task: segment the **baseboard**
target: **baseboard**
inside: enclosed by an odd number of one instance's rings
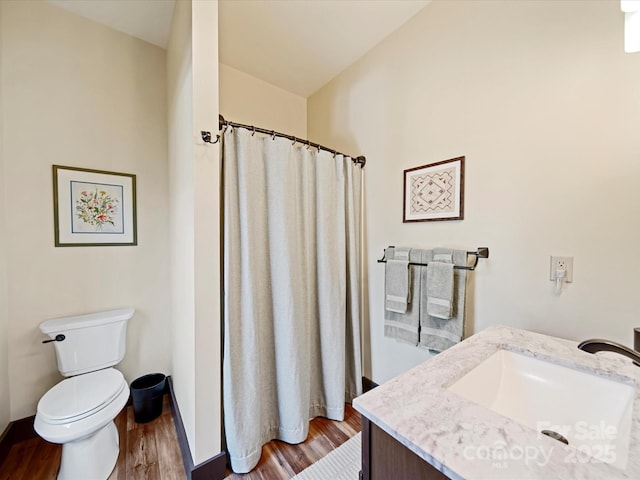
[[[379,386],[379,384],[368,378],[363,376],[362,379],[362,383],[363,393],[365,393]]]
[[[183,463],[188,480],[223,480],[226,476],[227,454],[223,452],[197,465],[193,464],[192,457],[186,435],[186,433],[173,387],[172,377],[167,377],[167,383],[171,400],[171,407],[175,426],[183,460]]]
[[[223,480],[226,476],[227,455],[224,451],[196,466],[195,466],[191,473],[191,480]]]
[[[0,466],[7,457],[12,446],[16,443],[38,437],[33,427],[35,416],[30,416],[9,423],[9,424],[3,433],[0,437]]]
[[[2,465],[7,457],[12,444],[9,439],[10,435],[11,435],[12,423],[10,422],[4,431],[0,436],[0,465]]]
[[[170,405],[171,405],[172,414],[183,461],[184,468],[189,479],[191,478],[190,473],[193,468],[193,463],[190,450],[188,443],[184,426],[174,392],[172,378],[168,377],[167,382],[169,388],[171,399]]]

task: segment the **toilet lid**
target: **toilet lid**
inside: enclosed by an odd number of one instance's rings
[[[85,418],[110,403],[127,385],[121,372],[112,368],[97,371],[68,378],[59,383],[49,390],[39,401],[37,409],[43,420],[54,424],[67,423]]]

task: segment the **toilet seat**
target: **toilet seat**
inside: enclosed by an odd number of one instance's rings
[[[76,442],[93,434],[111,422],[113,422],[115,418],[125,406],[129,398],[130,391],[126,380],[122,376],[122,383],[123,387],[117,395],[111,401],[107,401],[103,398],[103,404],[102,405],[92,409],[90,413],[86,412],[82,413],[71,420],[67,419],[66,423],[52,423],[45,418],[39,405],[34,422],[34,429],[42,438],[52,443],[65,444],[69,442]],[[66,448],[70,448],[67,444]],[[63,444],[63,451],[65,447]]]
[[[127,384],[121,372],[112,368],[101,370],[68,378],[57,384],[44,395],[38,403],[37,412],[44,422],[54,425],[66,424],[80,420],[94,414],[108,405],[126,388]]]

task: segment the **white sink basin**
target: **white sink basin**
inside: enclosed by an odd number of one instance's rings
[[[450,386],[448,390],[466,399],[514,420],[539,432],[544,430],[559,433],[573,446],[577,448],[576,462],[585,456],[622,468],[626,467],[635,386],[576,370],[507,350],[500,349]]]

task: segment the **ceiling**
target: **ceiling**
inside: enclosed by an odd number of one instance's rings
[[[175,0],[45,0],[49,3],[94,21],[166,49],[170,32]]]
[[[429,0],[219,0],[219,61],[227,65],[306,98],[324,85],[398,28],[431,1]],[[168,43],[175,0],[46,0],[50,3],[87,18],[165,48]]]
[[[324,85],[398,28],[427,4],[429,0],[305,0],[301,1],[283,0],[224,0],[219,2],[219,59],[223,63],[306,98]]]

